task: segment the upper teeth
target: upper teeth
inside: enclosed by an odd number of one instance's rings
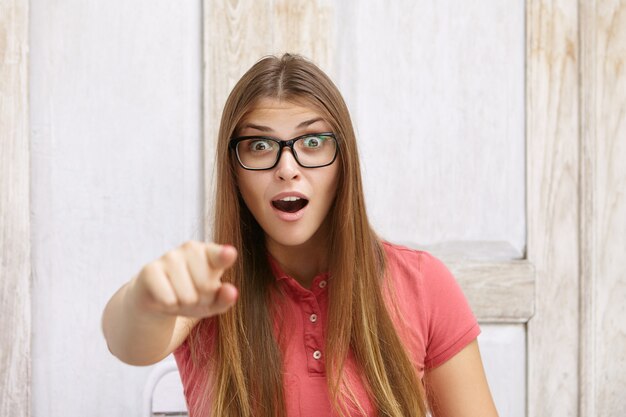
[[[300,199],[301,198],[293,196],[290,196],[279,199],[282,201],[296,201]]]

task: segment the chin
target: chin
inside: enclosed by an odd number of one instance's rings
[[[294,234],[286,233],[282,233],[275,235],[269,234],[270,238],[274,241],[275,244],[286,247],[296,247],[304,244],[308,242],[312,238],[313,234],[309,233],[298,233]]]

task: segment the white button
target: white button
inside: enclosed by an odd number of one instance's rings
[[[310,317],[310,321],[314,323],[317,321],[317,315],[315,314],[311,314]]]
[[[322,354],[320,354],[322,353],[318,350],[313,353],[313,355],[314,359],[318,360],[320,359]]]
[[[327,284],[327,281],[323,280],[319,282],[319,287],[321,288],[325,288]]]

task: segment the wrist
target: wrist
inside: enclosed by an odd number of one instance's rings
[[[141,282],[138,275],[137,275],[127,283],[123,289],[122,300],[123,308],[128,317],[134,317],[139,320],[144,321],[162,321],[172,316],[159,311],[152,305],[150,305],[155,303],[150,302],[148,292]]]

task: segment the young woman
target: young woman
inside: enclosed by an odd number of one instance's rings
[[[264,57],[241,78],[227,99],[220,126],[217,154],[217,185],[213,240],[218,243],[188,242],[150,263],[112,297],[103,314],[103,330],[111,352],[125,362],[137,365],[150,365],[175,352],[191,416],[273,417],[278,416],[425,416],[428,408],[434,416],[497,416],[486,381],[476,339],[480,329],[457,283],[442,263],[428,253],[397,246],[378,239],[368,223],[363,196],[356,140],[348,110],[336,86],[318,67],[299,56]]]

